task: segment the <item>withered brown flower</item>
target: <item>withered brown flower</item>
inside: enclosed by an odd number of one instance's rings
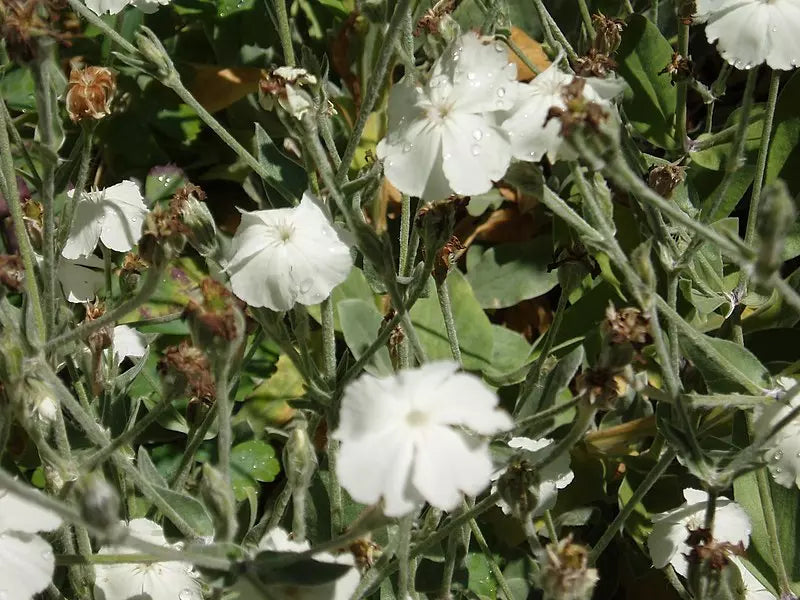
[[[91,119],[98,120],[110,114],[110,105],[116,89],[115,75],[106,67],[89,66],[82,69],[72,68],[69,80],[69,87],[66,98],[66,103],[68,114],[73,122]]]

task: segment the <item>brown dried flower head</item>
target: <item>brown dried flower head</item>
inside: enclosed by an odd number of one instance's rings
[[[599,410],[609,410],[613,409],[617,399],[627,390],[627,382],[618,369],[603,367],[595,367],[583,371],[576,379],[576,385],[578,393],[587,397],[591,404],[597,404]]]
[[[453,235],[444,245],[438,253],[434,262],[433,273],[435,279],[440,283],[444,281],[449,272],[466,250],[466,249],[459,239]]]
[[[593,49],[602,54],[609,55],[613,54],[619,46],[621,41],[621,36],[625,23],[624,21],[620,19],[607,17],[600,12],[592,16],[592,20],[595,31],[595,37],[593,43]]]
[[[361,571],[365,571],[373,566],[376,558],[382,554],[380,546],[368,537],[362,537],[351,543],[348,549],[353,554],[356,565]]]
[[[578,57],[575,66],[576,75],[583,77],[593,77],[604,78],[611,72],[617,69],[617,63],[606,54],[600,52],[593,48],[583,57]]]
[[[672,85],[680,81],[684,81],[690,78],[693,70],[693,64],[688,57],[683,57],[680,53],[673,53],[671,61],[658,74],[670,74]]]
[[[458,0],[440,0],[419,19],[414,32],[414,36],[419,36],[424,31],[430,34],[438,34],[440,30],[440,26],[443,19],[454,11],[458,4]]]
[[[158,371],[164,375],[171,372],[179,376],[181,385],[195,398],[206,401],[212,401],[215,397],[215,385],[209,360],[203,351],[184,340],[177,346],[168,347],[158,364]]]
[[[601,105],[586,99],[583,92],[587,80],[577,77],[572,82],[564,87],[562,94],[567,108],[551,107],[546,118],[546,122],[554,118],[561,120],[561,128],[560,132],[563,137],[568,137],[576,128],[584,126],[596,132],[600,130],[601,124],[608,119],[608,113]]]
[[[60,22],[65,6],[64,0],[1,0],[0,5],[0,38],[4,40],[6,49],[10,58],[15,62],[26,63],[36,58],[38,47],[38,38],[43,37],[64,42],[70,37],[63,32]]]
[[[82,69],[73,68],[70,74],[68,91],[66,97],[66,104],[68,113],[73,123],[85,120],[98,120],[110,114],[110,105],[116,89],[116,83],[114,74],[108,68],[95,66],[89,66]]]
[[[729,564],[731,555],[743,556],[745,552],[744,545],[741,541],[735,544],[715,540],[708,529],[701,528],[690,531],[685,543],[690,546],[691,550],[687,558],[690,564],[698,565],[704,564],[715,571],[720,571]]]
[[[670,198],[674,190],[685,178],[686,167],[679,166],[671,164],[656,166],[651,169],[648,175],[648,185],[660,195],[665,198]]]
[[[210,278],[204,278],[200,285],[202,302],[190,300],[186,307],[185,312],[188,317],[203,330],[210,333],[214,337],[232,341],[238,338],[240,333],[241,318],[240,314],[245,305],[237,298],[222,284]]]
[[[20,291],[24,278],[24,267],[20,256],[16,254],[10,255],[0,255],[0,284],[13,291]]]
[[[599,579],[597,570],[588,567],[588,549],[584,545],[573,543],[571,534],[565,538],[555,543],[548,544],[540,561],[542,567],[540,584],[543,591],[545,600],[589,600],[596,584]]]
[[[604,327],[611,343],[618,344],[631,343],[636,348],[640,348],[648,343],[650,337],[649,330],[650,322],[648,316],[642,313],[637,307],[627,307],[617,311],[613,305],[609,305],[606,311],[606,316]]]

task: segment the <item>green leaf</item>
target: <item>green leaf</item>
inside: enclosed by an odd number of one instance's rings
[[[249,10],[254,6],[255,0],[216,0],[217,10],[218,17],[226,17],[236,12]]]
[[[503,380],[502,385],[509,385],[524,380],[526,370],[522,369],[531,359],[531,346],[523,335],[517,332],[500,325],[492,324],[493,338],[493,348],[491,364],[490,368],[485,369],[487,376],[494,380]]]
[[[158,470],[148,454],[147,450],[144,446],[140,446],[137,455],[137,463],[139,471],[144,478],[153,485],[163,487],[169,487],[167,482]]]
[[[493,600],[497,597],[497,582],[492,574],[489,562],[483,553],[469,553],[466,558],[466,565],[468,572],[468,589],[476,594],[480,599]]]
[[[632,15],[622,34],[622,41],[617,53],[620,74],[630,86],[630,90],[625,93],[624,108],[634,127],[650,142],[662,148],[670,149],[675,146],[673,133],[677,96],[676,88],[672,85],[670,75],[658,73],[671,62],[673,49],[656,26],[641,15]]]
[[[765,388],[770,387],[770,376],[768,371],[751,352],[738,344],[724,339],[714,338],[698,332],[686,324],[680,331],[680,346],[701,374],[710,393],[726,393],[743,392],[751,394],[758,394]]]
[[[331,294],[331,300],[335,308],[334,313],[334,327],[336,331],[342,331],[338,311],[336,308],[341,301],[347,299],[358,299],[366,301],[376,308],[375,296],[368,282],[363,271],[357,267],[353,267],[345,280],[334,288]],[[307,307],[309,314],[319,323],[321,323],[320,304]]]
[[[467,280],[459,270],[452,270],[446,280],[453,310],[455,326],[459,341],[464,368],[468,370],[483,370],[491,367],[494,336],[491,323],[478,302]],[[417,301],[410,311],[412,320],[422,344],[431,360],[452,358],[444,321],[437,295],[433,294],[427,298],[423,298]]]
[[[553,259],[552,240],[548,237],[540,237],[529,241],[502,244],[488,249],[481,255],[479,260],[470,267],[467,278],[481,307],[486,308],[502,308],[512,306],[524,300],[540,296],[554,288],[558,284],[557,270],[547,270]]]
[[[259,486],[256,482],[272,482],[280,471],[280,464],[276,457],[275,449],[269,444],[260,440],[251,440],[237,445],[232,448],[230,458],[232,483],[236,500],[241,501],[246,500],[249,488],[257,490]]]
[[[254,386],[245,397],[243,407],[234,418],[235,425],[245,420],[256,434],[260,433],[269,425],[276,425],[284,423],[292,416],[293,410],[287,402],[304,396],[305,391],[304,380],[292,361],[285,355],[280,355],[275,366],[275,370],[268,378],[261,377],[257,379]],[[256,375],[248,375],[248,379],[253,380]]]
[[[788,185],[792,195],[796,195],[800,190],[800,171],[797,167],[800,162],[800,117],[797,107],[800,102],[800,72],[795,72],[781,90],[776,107],[773,126],[773,133],[768,158],[766,176],[766,182],[769,183],[779,178],[784,180]]]
[[[375,339],[383,320],[382,316],[371,302],[359,299],[352,298],[340,301],[336,306],[345,341],[353,354],[358,360]],[[372,357],[364,367],[370,373],[377,376],[384,376],[392,374],[393,368],[388,349],[384,346],[374,353]]]
[[[285,206],[293,206],[306,190],[308,183],[305,170],[279,150],[273,141],[260,124],[256,123],[255,128],[255,140],[259,162],[269,175],[269,179],[264,179],[264,183],[278,193],[282,200],[278,202],[272,201],[274,207]]]
[[[29,111],[36,111],[35,89],[32,74],[30,69],[20,67],[11,70],[4,73],[0,79],[0,95],[5,101],[10,110]]]
[[[354,567],[350,565],[318,561],[311,558],[297,559],[297,553],[290,552],[262,551],[248,564],[248,570],[256,575],[264,584],[275,585],[315,586],[332,582],[338,579]]]

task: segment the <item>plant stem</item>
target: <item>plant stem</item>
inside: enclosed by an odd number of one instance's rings
[[[74,11],[82,17],[103,31],[111,40],[129,53],[134,56],[139,56],[139,51],[135,46],[123,38],[118,32],[90,10],[86,6],[81,0],[67,0]]]
[[[436,285],[440,308],[444,319],[450,349],[454,360],[460,365],[462,364],[462,358],[453,315],[452,304],[446,280],[441,282],[437,280]]]
[[[594,565],[599,557],[616,535],[623,527],[627,519],[633,512],[639,503],[664,473],[677,455],[673,449],[667,449],[645,478],[635,490],[631,496],[591,550],[588,559],[590,565]]]
[[[454,531],[449,536],[444,558],[445,560],[442,579],[438,596],[441,600],[447,600],[451,598],[452,581],[455,570],[460,532]]]
[[[89,321],[48,341],[45,347],[48,350],[59,347],[74,341],[84,339],[90,334],[107,325],[114,323],[145,302],[150,298],[157,288],[166,265],[158,265],[150,268],[141,287],[134,296],[118,305],[112,310],[107,312],[95,320]]]
[[[55,218],[54,196],[55,192],[55,170],[57,158],[56,134],[55,129],[57,114],[57,108],[48,67],[52,53],[52,40],[39,42],[40,57],[35,61],[32,71],[35,84],[35,93],[39,125],[38,129],[42,146],[45,150],[42,162],[42,184],[40,190],[40,198],[43,208],[43,238],[42,245],[44,286],[43,287],[44,312],[46,321],[46,336],[50,336],[55,329],[56,301]]]
[[[483,553],[488,563],[493,575],[505,596],[505,600],[514,600],[514,596],[491,550],[488,545],[484,536],[478,525],[477,521],[473,518],[468,522],[476,542]],[[468,507],[465,502],[463,505],[465,511]]]
[[[5,120],[8,112],[5,108],[0,111],[0,165],[5,181],[5,187],[4,194],[9,208],[18,245],[25,272],[24,284],[27,297],[32,309],[37,332],[36,338],[44,341],[47,329],[36,274],[33,249],[25,227],[15,170],[8,135],[8,128],[11,124]]]
[[[170,488],[179,492],[183,487],[194,462],[195,456],[207,433],[215,419],[219,408],[215,402],[206,414],[198,427],[188,435],[187,445],[178,468],[170,484]]]
[[[744,240],[746,244],[752,246],[756,237],[759,209],[772,129],[780,84],[781,71],[771,70],[770,85],[764,118],[762,133],[753,183],[753,187],[748,212],[746,230]],[[735,292],[735,298],[742,298],[747,289],[748,278],[743,270]]]
[[[688,83],[683,77],[676,82],[676,93],[677,95],[675,116],[676,120],[675,127],[675,135],[678,146],[678,153],[684,153],[686,149],[688,140],[687,131],[687,105]],[[680,57],[688,60],[689,56],[689,32],[690,26],[688,20],[683,18],[681,14],[683,12],[679,6],[678,11],[678,36],[677,51]]]
[[[409,581],[410,547],[411,535],[411,531],[414,521],[414,514],[413,512],[408,515],[403,517],[399,521],[399,528],[398,532],[399,542],[397,549],[397,559],[399,562],[398,597],[406,599],[409,598],[409,592],[414,590],[414,582]]]
[[[766,472],[766,468],[762,467],[756,471],[756,479],[764,517],[771,549],[775,560],[773,561],[776,567],[781,595],[789,597],[791,593],[791,583],[787,572],[779,539],[778,533],[778,529],[768,476]]]
[[[594,39],[596,34],[594,29],[590,12],[586,2],[586,0],[577,0],[578,4],[579,11],[582,19],[584,28],[586,29],[587,35],[590,40]]]
[[[404,193],[401,196],[401,218],[399,244],[399,261],[398,272],[401,276],[406,274],[409,260],[409,241],[411,217],[411,206],[410,197]]]
[[[335,181],[342,184],[347,178],[348,172],[369,117],[378,99],[379,94],[384,84],[387,71],[402,29],[403,22],[407,17],[411,0],[398,0],[395,6],[393,14],[386,30],[380,52],[374,68],[367,80],[367,85],[353,130],[347,145],[342,155],[342,161],[336,173]]]
[[[296,64],[296,60],[292,44],[291,33],[286,3],[285,0],[274,0],[278,21],[278,33],[286,66],[294,67]]]

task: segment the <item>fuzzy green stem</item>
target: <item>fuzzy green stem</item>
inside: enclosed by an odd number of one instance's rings
[[[579,11],[583,22],[583,25],[590,40],[594,39],[596,34],[593,25],[591,16],[586,0],[577,0],[578,4]]]
[[[411,201],[408,195],[403,193],[401,196],[401,218],[399,244],[399,259],[398,274],[405,275],[407,271],[409,258],[409,241],[411,217]]]
[[[274,0],[274,4],[278,20],[278,32],[286,66],[294,67],[296,64],[296,60],[292,44],[291,33],[286,3],[285,0]]]
[[[345,181],[371,112],[374,108],[385,81],[387,71],[397,43],[403,28],[403,22],[406,18],[412,0],[398,0],[395,6],[393,14],[386,30],[380,52],[374,68],[367,80],[367,85],[353,130],[347,145],[342,155],[342,161],[335,178],[336,182],[341,183]]]
[[[440,308],[444,319],[449,345],[453,359],[461,366],[462,359],[454,318],[450,295],[446,280],[441,282],[437,280],[436,285]]]
[[[591,550],[588,559],[590,565],[594,565],[599,557],[617,534],[623,527],[628,518],[651,488],[661,477],[676,457],[675,450],[667,449],[645,478],[635,490],[631,496]]]
[[[776,567],[781,595],[790,596],[791,590],[791,583],[787,572],[783,555],[779,540],[778,529],[768,476],[765,468],[761,468],[756,471],[757,485],[761,502],[762,510],[769,538],[770,547],[775,558],[774,563]]]
[[[5,181],[4,194],[9,208],[18,245],[26,275],[24,279],[25,290],[33,312],[34,320],[38,333],[37,338],[41,340],[45,339],[47,329],[36,274],[33,249],[25,227],[17,181],[8,134],[8,126],[11,124],[6,122],[7,109],[3,109],[0,113],[0,165]]]
[[[678,146],[677,153],[684,153],[686,149],[688,139],[687,134],[687,107],[688,81],[681,77],[676,84],[676,91],[677,97],[675,115],[675,135]],[[678,13],[678,45],[677,52],[683,58],[688,60],[689,56],[689,33],[690,25]]]
[[[473,536],[476,542],[483,553],[489,565],[491,571],[500,588],[505,596],[506,600],[514,600],[514,596],[488,544],[478,525],[477,521],[474,518],[469,520],[469,525],[472,531]],[[467,511],[468,507],[465,502],[462,506]]]

